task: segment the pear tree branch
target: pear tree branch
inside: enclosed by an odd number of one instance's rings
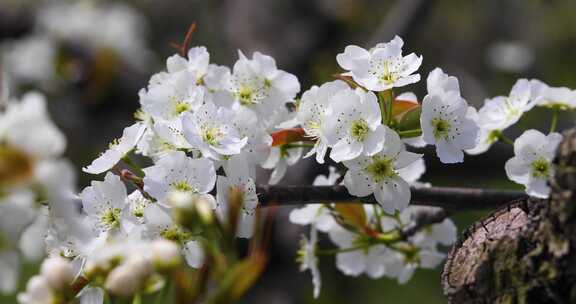
[[[523,191],[470,188],[442,187],[412,187],[412,193],[411,204],[414,205],[440,207],[450,211],[466,211],[493,210],[506,205],[516,200],[528,197]],[[277,206],[310,204],[331,202],[340,203],[357,203],[372,204],[377,203],[373,195],[361,198],[350,195],[344,186],[294,186],[272,185],[258,185],[257,192],[261,206]]]

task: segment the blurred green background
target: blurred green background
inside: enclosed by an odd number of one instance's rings
[[[486,97],[507,94],[517,78],[538,78],[551,85],[576,88],[576,1],[498,0],[255,0],[229,1],[133,0],[117,2],[131,6],[144,17],[143,38],[151,51],[151,56],[144,66],[136,68],[94,60],[94,52],[63,52],[63,62],[74,62],[79,72],[56,88],[47,90],[52,116],[69,138],[67,155],[78,168],[86,165],[133,120],[132,114],[138,107],[138,90],[145,86],[150,75],[164,68],[165,58],[176,52],[169,43],[182,41],[190,23],[196,20],[198,28],[192,39],[192,45],[204,45],[209,49],[213,63],[232,65],[237,57],[237,48],[249,53],[257,50],[276,58],[279,68],[299,76],[303,91],[312,85],[331,80],[331,75],[339,71],[335,57],[349,43],[371,48],[375,43],[389,41],[396,33],[405,40],[405,53],[413,52],[423,55],[424,62],[420,70],[423,80],[434,67],[442,67],[444,71],[459,78],[464,97],[478,109]],[[421,303],[445,303],[440,284],[440,271],[419,270],[409,284],[401,285],[388,279],[375,280],[346,277],[337,271],[331,258],[321,260],[323,286],[320,298],[312,301],[312,286],[308,273],[299,273],[294,259],[301,230],[287,221],[288,208],[282,208],[275,224],[275,233],[268,270],[246,299],[244,303]],[[422,179],[435,185],[478,187],[519,188],[506,179],[503,164],[512,154],[511,147],[498,143],[490,152],[476,157],[468,157],[463,165],[441,165],[430,149],[425,159],[429,170]],[[65,1],[0,0],[0,45],[26,37],[35,27],[35,14],[39,7]],[[311,183],[316,174],[328,171],[309,160],[303,160],[290,170],[283,183],[292,184]],[[525,127],[547,129],[551,116],[547,110],[535,110],[505,133],[514,139]],[[453,217],[461,230],[486,214],[480,213],[463,213]],[[574,117],[570,114],[562,114],[559,129],[572,126]],[[412,90],[421,98],[426,93],[423,81],[404,90]],[[79,173],[79,189],[89,183],[90,176]],[[14,298],[0,297],[0,303],[12,303]],[[32,84],[15,89],[15,93],[36,86]],[[106,5],[113,2],[101,0],[96,5]],[[94,23],[94,31],[99,31],[99,25]],[[34,273],[32,265],[27,273]]]

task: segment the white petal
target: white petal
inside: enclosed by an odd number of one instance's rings
[[[386,130],[385,126],[379,125],[374,131],[369,134],[364,143],[364,152],[363,150],[364,155],[371,156],[381,151],[383,147],[385,142]]]
[[[399,176],[406,181],[410,183],[417,182],[415,181],[419,180],[426,170],[425,163],[423,158],[418,158],[417,160],[413,162],[409,165],[403,168],[397,170]]]
[[[349,170],[345,175],[343,183],[346,188],[350,194],[359,197],[364,197],[369,195],[373,193],[375,188],[379,187],[373,183],[371,178],[361,171],[357,171]]]
[[[421,250],[419,254],[420,258],[420,265],[423,269],[424,268],[432,269],[436,267],[444,260],[445,256],[445,255],[437,251],[433,250]]]
[[[462,150],[455,146],[451,143],[443,140],[436,143],[436,152],[441,162],[446,164],[463,162],[464,154]]]
[[[355,251],[342,253],[337,254],[336,258],[336,262],[337,268],[345,274],[351,276],[358,276],[364,272],[366,267],[365,262],[365,256],[362,250]]]
[[[204,253],[201,246],[199,242],[195,241],[188,241],[182,249],[185,259],[188,265],[193,268],[199,268],[203,265],[204,261]]]
[[[396,178],[386,180],[376,187],[374,191],[374,195],[376,199],[386,212],[390,214],[394,214],[396,210],[401,211],[407,207],[410,201],[411,195],[410,187],[408,183],[399,177],[394,177]]]
[[[17,253],[12,251],[6,251],[1,253],[0,254],[0,293],[11,293],[15,291],[17,286],[20,273],[20,269],[19,258]]]
[[[290,222],[301,225],[308,225],[314,222],[319,213],[319,209],[322,205],[311,204],[305,206],[301,208],[295,209],[290,212],[289,217]]]
[[[550,188],[548,185],[547,180],[538,178],[534,178],[536,179],[533,179],[527,184],[526,191],[530,196],[532,196],[540,198],[548,198],[550,192]]]
[[[102,288],[96,287],[87,287],[83,289],[79,295],[81,304],[100,304],[104,303],[104,291]]]
[[[527,184],[529,180],[530,174],[530,165],[524,162],[520,157],[514,157],[510,159],[505,163],[505,170],[507,175],[509,179],[517,183],[522,184]]]
[[[350,45],[345,48],[344,53],[338,54],[336,58],[339,65],[344,69],[349,71],[364,67],[364,61],[368,61],[369,55],[368,51],[360,47],[354,45]]]
[[[411,152],[405,151],[401,151],[398,155],[395,160],[394,165],[394,169],[401,169],[406,167],[412,164],[418,160],[421,159],[423,155]]]

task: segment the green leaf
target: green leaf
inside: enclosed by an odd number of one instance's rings
[[[420,129],[420,124],[421,108],[422,107],[418,106],[406,112],[402,117],[400,121],[397,126],[399,131],[413,130],[417,130]]]

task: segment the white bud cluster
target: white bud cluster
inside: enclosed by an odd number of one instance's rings
[[[34,276],[28,281],[25,292],[18,295],[18,301],[23,304],[40,304],[45,303],[49,304],[60,303],[64,303],[64,298],[63,294],[69,289],[74,279],[74,271],[71,262],[64,258],[59,256],[51,256],[42,263],[40,270],[40,274]]]
[[[150,279],[156,274],[161,274],[176,268],[182,263],[182,259],[179,246],[174,242],[163,239],[158,239],[151,241],[141,241],[122,243],[111,243],[105,244],[93,254],[93,258],[87,261],[84,275],[88,278],[94,281],[100,280],[104,282],[103,286],[106,291],[113,295],[121,297],[129,297],[140,291],[145,284]]]

